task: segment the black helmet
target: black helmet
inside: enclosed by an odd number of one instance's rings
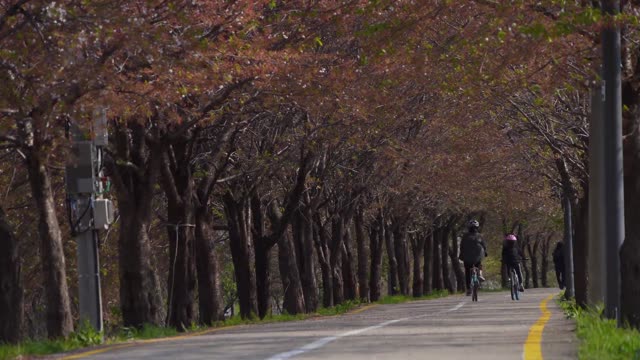
[[[469,221],[467,225],[469,229],[474,228],[479,228],[480,225],[478,221],[474,219],[473,219]]]

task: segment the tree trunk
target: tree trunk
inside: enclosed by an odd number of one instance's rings
[[[195,320],[196,273],[195,234],[195,192],[193,176],[189,165],[193,145],[188,136],[184,136],[169,143],[162,154],[161,173],[161,178],[167,198],[167,209],[169,249],[168,303],[167,324],[181,331],[186,330]]]
[[[54,198],[49,176],[43,154],[33,149],[27,158],[29,177],[32,195],[38,212],[38,228],[41,244],[41,256],[47,311],[47,330],[49,338],[67,337],[73,330],[73,325],[67,281],[61,231],[57,217]]]
[[[320,261],[323,284],[323,307],[328,308],[334,306],[333,295],[333,278],[331,269],[330,265],[326,262]]]
[[[169,244],[168,304],[167,323],[171,326],[181,331],[186,330],[195,320],[195,300],[196,280],[194,232],[195,224],[193,213],[193,204],[183,202],[182,204],[173,204],[169,200],[168,209],[168,218],[169,224],[167,225]]]
[[[305,311],[304,298],[300,277],[299,268],[296,258],[296,249],[289,232],[289,226],[298,213],[305,187],[305,181],[307,174],[307,167],[310,162],[310,154],[301,158],[301,164],[297,171],[296,180],[294,185],[285,197],[284,209],[282,213],[277,202],[272,200],[268,207],[268,214],[271,226],[269,235],[265,234],[265,225],[260,195],[255,190],[252,195],[253,229],[256,239],[256,271],[259,315],[263,319],[271,310],[270,273],[270,249],[278,243],[281,243],[281,251],[287,254],[287,258],[280,258],[286,263],[281,263],[281,273],[285,274],[284,281],[288,282],[288,292],[285,291],[287,306],[290,313],[299,313]]]
[[[549,235],[547,238],[543,239],[543,242],[541,246],[541,266],[540,270],[541,276],[541,284],[544,288],[548,287],[548,276],[547,276],[549,269],[549,262],[550,244],[552,235]]]
[[[268,238],[265,238],[265,233],[264,216],[260,200],[258,195],[254,194],[251,199],[252,223],[252,233],[254,236],[254,243],[256,291],[258,311],[258,316],[262,319],[266,317],[271,311],[271,295],[270,291],[271,277],[270,269],[271,245],[267,243]],[[291,253],[291,248],[287,250]]]
[[[636,129],[625,144],[625,175],[624,179],[625,187],[625,240],[621,247],[620,254],[621,286],[621,318],[634,327],[640,329],[640,282],[640,210],[640,163],[640,133],[638,129],[640,120],[637,116],[633,119]]]
[[[396,295],[399,289],[398,286],[398,267],[395,252],[394,242],[392,230],[389,226],[385,224],[385,241],[387,253],[389,270],[388,279],[388,295]]]
[[[417,233],[411,236],[411,240],[413,257],[413,284],[412,293],[415,298],[422,297],[424,294],[424,283],[423,272],[421,266],[423,260],[424,252],[424,247],[425,237]]]
[[[535,254],[530,254],[531,265],[532,281],[534,289],[539,287],[538,274],[538,261],[537,256],[533,255]]]
[[[342,270],[344,281],[344,295],[346,300],[354,300],[358,298],[358,285],[355,268],[355,259],[351,250],[352,242],[351,227],[347,226],[344,232],[344,240],[342,248],[343,253],[342,264]]]
[[[329,250],[328,241],[325,231],[322,227],[322,223],[319,214],[314,214],[314,231],[315,243],[317,247],[317,252],[321,269],[323,284],[323,306],[326,308],[334,306],[333,291],[333,276],[331,266],[331,259],[332,255]]]
[[[524,287],[527,289],[531,288],[531,275],[529,267],[526,262],[525,260],[522,264],[523,265],[522,268],[523,268],[525,281],[524,282]]]
[[[162,325],[162,309],[158,278],[151,264],[151,254],[148,233],[150,219],[141,215],[141,206],[148,201],[144,199],[132,200],[131,202],[119,201],[119,210],[121,218],[120,229],[126,229],[126,231],[120,231],[118,247],[119,254],[120,286],[120,302],[124,326],[133,327],[140,327],[145,324]]]
[[[630,220],[626,220],[627,235],[621,249],[621,280],[624,285],[621,289],[621,315],[623,320],[628,322],[633,327],[640,329],[640,309],[638,305],[640,301],[640,223],[638,219],[637,212],[638,207],[634,207],[634,212],[627,212],[631,218]],[[637,199],[640,199],[637,186],[634,192],[636,195],[636,200],[631,200],[632,204],[637,204]]]
[[[394,224],[393,229],[394,243],[396,260],[398,272],[398,278],[400,290],[400,293],[404,295],[409,295],[410,269],[406,232],[402,226],[398,224]]]
[[[556,167],[561,180],[562,188],[562,203],[564,223],[564,237],[565,251],[564,255],[565,271],[565,289],[564,298],[570,299],[575,297],[574,288],[574,254],[576,243],[574,237],[575,223],[574,225],[575,209],[574,198],[577,192],[572,182],[567,163],[564,157],[557,153],[556,160]]]
[[[371,266],[369,288],[370,286],[370,301],[378,301],[381,297],[382,292],[381,287],[381,271],[383,252],[383,245],[385,237],[384,230],[384,221],[381,215],[379,215],[371,226],[369,233],[371,258]]]
[[[531,288],[531,274],[529,266],[527,265],[527,261],[522,261],[522,269],[524,277],[524,282],[523,286],[527,289]],[[525,243],[521,244],[521,253],[525,255],[525,249],[526,245],[524,244]],[[525,237],[523,236],[518,236],[518,238],[522,239]]]
[[[120,231],[119,242],[120,284],[120,302],[124,326],[135,327],[140,327],[145,324],[162,325],[162,309],[158,278],[151,264],[151,253],[148,234],[149,218],[138,217],[140,212],[134,203],[125,203],[119,200],[119,209],[121,217],[120,228],[127,231]]]
[[[537,237],[533,240],[534,244],[531,243],[531,239],[527,242],[526,249],[527,250],[531,265],[531,275],[534,288],[539,288],[538,284],[537,263],[536,251],[538,239]]]
[[[433,289],[433,259],[434,237],[432,230],[425,238],[424,247],[424,251],[423,282],[424,280],[423,289],[424,295],[428,295],[432,293]]]
[[[441,263],[443,284],[444,288],[448,290],[450,294],[451,293],[456,293],[451,280],[448,261],[449,253],[449,241],[448,241],[450,230],[450,226],[446,225],[442,230],[440,234],[440,239],[439,241],[441,249]]]
[[[367,266],[368,266],[368,256],[365,240],[364,217],[363,211],[359,208],[355,216],[355,231],[357,247],[358,265],[357,271],[359,288],[359,297],[362,302],[370,302],[369,287],[369,282]]]
[[[456,281],[456,290],[459,292],[464,292],[466,289],[466,284],[464,271],[460,263],[459,258],[459,250],[458,233],[452,228],[451,235],[452,245],[450,251],[450,258]]]
[[[332,240],[331,253],[331,266],[333,281],[333,298],[334,306],[342,304],[345,300],[344,287],[344,281],[342,271],[343,252],[342,248],[344,233],[344,219],[340,216],[334,216],[332,220],[332,235],[331,242]]]
[[[344,292],[344,281],[342,272],[341,268],[342,262],[342,252],[338,252],[333,258],[337,258],[335,264],[335,266],[332,270],[333,291],[333,295],[334,307],[343,303],[345,299]]]
[[[587,291],[588,287],[588,268],[587,264],[588,258],[588,241],[587,237],[588,231],[588,205],[587,193],[581,198],[580,198],[575,206],[574,217],[574,250],[573,254],[574,260],[574,287],[576,303],[582,307],[586,307],[588,303]]]
[[[167,282],[168,299],[167,324],[181,331],[186,330],[195,320],[195,303],[196,279],[194,230],[195,230],[194,206],[191,185],[184,182],[189,180],[185,178],[176,179],[176,185],[181,192],[179,202],[172,201],[170,196],[167,206],[168,221],[167,228],[169,239],[169,276]]]
[[[142,124],[131,123],[124,127],[116,127],[116,143],[117,157],[111,165],[121,220],[118,244],[120,290],[120,303],[124,327],[140,327],[146,324],[161,325],[163,309],[158,277],[151,263],[151,251],[148,234],[152,213],[152,203],[156,181],[158,176],[162,151],[158,148],[148,149],[145,139],[145,129]],[[129,162],[134,163],[135,168],[120,163]]]
[[[305,307],[307,313],[312,313],[316,311],[318,307],[318,294],[316,280],[316,274],[314,258],[313,231],[313,224],[311,220],[311,213],[308,208],[304,208],[301,212],[298,212],[294,223],[294,239],[299,256],[297,257],[301,281],[303,289]]]
[[[638,74],[640,74],[640,67],[637,61],[624,61],[625,65],[632,65],[634,69],[627,69],[622,87],[623,95],[623,105],[630,109],[624,113],[628,115],[624,119],[624,129],[625,139],[623,144],[624,158],[624,174],[625,238],[620,250],[620,272],[621,278],[620,307],[622,320],[627,322],[634,327],[640,329],[640,277],[640,210],[640,159],[640,111],[639,107],[640,95],[638,84]],[[626,52],[630,55],[634,53],[627,48]],[[635,46],[632,42],[628,42],[628,46]]]
[[[21,268],[18,244],[18,240],[14,233],[11,225],[6,217],[4,210],[0,206],[0,343],[18,343],[22,338],[22,334],[24,318],[23,303],[23,289],[21,281]]]
[[[444,284],[442,275],[441,246],[441,237],[440,233],[443,229],[439,228],[434,230],[432,252],[432,286],[434,290],[444,290]]]
[[[543,238],[537,237],[535,242],[534,244],[533,251],[531,259],[532,263],[532,267],[534,282],[534,287],[538,288],[539,286],[539,268],[538,255],[540,244]]]
[[[294,315],[305,312],[305,300],[300,277],[298,271],[297,258],[293,244],[293,240],[287,231],[278,242],[278,252],[279,266],[284,294],[283,308],[286,313]]]
[[[256,286],[255,269],[253,263],[253,247],[250,227],[251,219],[248,202],[245,196],[236,201],[231,193],[227,192],[223,197],[229,229],[229,240],[237,287],[240,310],[240,314],[243,319],[251,319],[258,314],[257,293]]]
[[[211,325],[216,322],[224,320],[224,307],[222,295],[222,288],[220,274],[220,264],[215,249],[215,243],[209,215],[206,206],[196,209],[196,228],[195,235],[196,257],[196,263],[198,282],[199,310],[200,318],[200,323],[206,325]]]

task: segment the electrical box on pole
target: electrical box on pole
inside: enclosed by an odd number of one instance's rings
[[[113,203],[104,196],[109,190],[108,179],[102,176],[103,161],[102,156],[102,148],[108,144],[106,113],[105,109],[99,109],[93,113],[94,117],[92,123],[91,132],[85,133],[76,124],[68,123],[68,137],[72,141],[70,158],[66,168],[66,180],[68,203],[70,214],[71,228],[76,237],[77,247],[79,306],[80,321],[88,321],[98,332],[103,330],[102,302],[101,297],[99,250],[99,230],[106,230],[114,221],[114,214]]]
[[[67,192],[70,194],[90,194],[94,192],[95,188],[95,173],[94,166],[96,158],[96,152],[95,147],[91,141],[73,141],[70,157],[70,162],[66,167],[66,172]]]
[[[113,204],[110,200],[106,199],[96,199],[94,203],[94,230],[107,230],[112,223],[113,225],[115,212],[114,209]]]

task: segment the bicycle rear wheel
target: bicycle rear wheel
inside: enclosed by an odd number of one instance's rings
[[[510,271],[511,283],[511,294],[512,300],[519,300],[519,279],[518,277],[515,269],[511,269]]]
[[[473,283],[472,288],[472,301],[478,302],[478,285],[477,283]]]

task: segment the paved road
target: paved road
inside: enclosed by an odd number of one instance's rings
[[[469,297],[455,296],[434,300],[392,305],[379,305],[358,313],[326,318],[319,318],[296,322],[244,326],[209,334],[153,343],[139,344],[113,349],[86,357],[90,359],[260,359],[280,360],[291,359],[455,359],[522,359],[524,345],[532,327],[542,316],[540,305],[543,300],[556,292],[552,289],[536,289],[525,292],[522,301],[512,302],[507,293],[480,293],[480,302],[472,303]],[[548,306],[551,316],[542,333],[542,354],[545,359],[575,359],[577,343],[574,337],[572,323],[565,319],[554,300],[550,300]]]

